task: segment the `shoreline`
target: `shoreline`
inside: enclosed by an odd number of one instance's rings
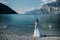
[[[60,37],[36,37],[30,36],[26,36],[22,35],[24,36],[18,35],[13,35],[15,34],[10,35],[6,35],[8,34],[4,35],[6,34],[0,36],[0,40],[60,40]]]

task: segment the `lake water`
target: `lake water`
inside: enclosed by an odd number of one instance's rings
[[[4,34],[14,34],[27,35],[28,34],[29,35],[33,35],[34,27],[35,21],[38,17],[39,21],[39,27],[37,27],[41,29],[39,30],[41,30],[43,35],[60,35],[60,15],[58,14],[48,14],[34,15],[26,15],[12,14],[0,14],[0,32],[1,30]],[[4,29],[5,25],[7,27],[8,28]],[[2,31],[2,30],[3,30],[4,31]]]

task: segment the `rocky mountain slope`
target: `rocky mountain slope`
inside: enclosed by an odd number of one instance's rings
[[[45,4],[39,9],[37,9],[30,11],[26,12],[26,14],[60,14],[60,3],[58,2],[53,2]]]
[[[6,5],[5,5],[1,3],[0,4],[0,14],[18,14],[16,12]]]

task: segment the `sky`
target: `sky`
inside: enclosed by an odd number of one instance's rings
[[[36,10],[34,9],[38,9],[42,6],[41,5],[55,1],[57,0],[0,0],[1,3],[3,3],[11,8],[17,12],[17,13],[22,14],[23,14],[27,11]]]

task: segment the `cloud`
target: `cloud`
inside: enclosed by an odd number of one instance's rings
[[[17,10],[17,11],[19,14],[23,14],[27,11],[31,11],[36,9],[40,9],[43,4],[44,4],[56,1],[57,0],[42,0],[42,4],[41,2],[42,5],[41,4],[39,8],[37,8],[33,7],[24,9],[22,8]]]
[[[3,1],[5,0],[0,0],[0,3],[7,4],[10,2]]]
[[[20,8],[16,10],[15,11],[20,14],[25,14],[26,11],[31,11],[37,9],[33,7],[29,8],[24,8],[26,9]]]
[[[30,11],[35,9],[37,8],[32,7],[27,9],[26,10],[26,11]]]
[[[48,3],[56,1],[57,0],[42,0],[42,5]]]
[[[15,10],[15,11],[20,14],[24,14],[25,13],[25,9],[19,9]]]

